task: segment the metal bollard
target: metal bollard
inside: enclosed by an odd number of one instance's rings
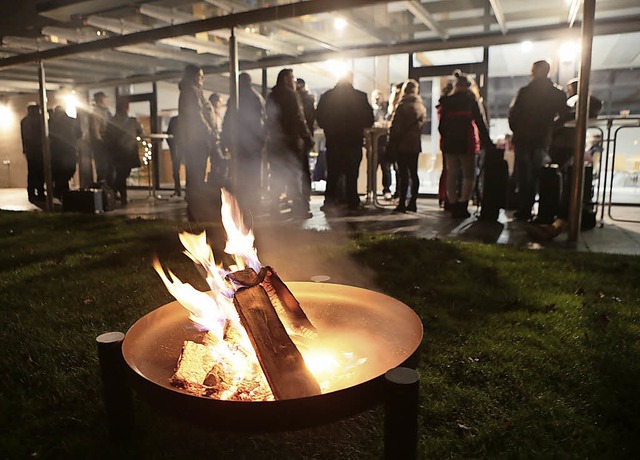
[[[419,396],[419,375],[416,370],[405,367],[398,367],[385,372],[385,408],[384,431],[384,458],[390,460],[412,460],[417,458]]]

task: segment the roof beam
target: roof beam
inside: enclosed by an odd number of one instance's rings
[[[448,32],[438,24],[438,23],[420,1],[416,0],[409,0],[404,2],[407,9],[417,19],[439,35],[442,40],[447,40],[449,36]]]
[[[11,57],[0,60],[0,68],[76,54],[83,52],[92,52],[100,50],[182,36],[219,29],[237,27],[243,25],[273,21],[332,11],[378,3],[387,3],[387,0],[308,0],[292,3],[268,7],[222,16],[209,18],[182,24],[168,26],[100,40]]]
[[[294,55],[302,54],[298,50],[296,46],[285,43],[257,33],[248,32],[242,29],[238,29],[234,31],[237,42],[279,54]],[[175,9],[166,8],[148,4],[144,4],[139,9],[141,14],[162,21],[172,24],[185,23],[199,19],[192,14]],[[229,38],[229,32],[221,30],[211,30],[210,34],[226,40]]]
[[[503,10],[501,5],[500,0],[489,0],[495,17],[498,24],[503,35],[507,33],[507,27],[505,18]]]

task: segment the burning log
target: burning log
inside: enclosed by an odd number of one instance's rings
[[[228,278],[238,285],[246,287],[261,285],[268,295],[270,302],[278,312],[283,312],[296,333],[304,336],[315,335],[317,331],[304,312],[299,303],[285,284],[273,269],[269,266],[265,266],[257,273],[250,268],[234,272],[228,275]]]
[[[252,286],[240,288],[234,295],[234,304],[239,315],[241,322],[248,334],[266,378],[276,399],[293,399],[321,394],[320,386],[307,367],[302,356],[292,341],[279,318],[271,301],[264,288],[259,283]]]

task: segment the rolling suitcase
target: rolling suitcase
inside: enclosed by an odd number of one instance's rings
[[[508,166],[507,162],[504,158],[504,149],[486,150],[484,163],[482,169],[482,175],[481,210],[479,219],[485,221],[497,221],[501,207],[505,209],[508,189]]]
[[[543,167],[540,174],[539,187],[538,213],[535,222],[541,224],[549,224],[553,223],[560,210],[563,186],[562,188],[563,177],[557,164],[548,164]]]

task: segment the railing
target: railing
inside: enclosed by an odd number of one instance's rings
[[[380,137],[388,135],[388,128],[382,127],[373,127],[365,130],[367,165],[367,184],[365,204],[373,204],[373,206],[380,209],[384,209],[386,205],[380,204],[378,200],[377,189],[378,152],[378,145]]]
[[[615,221],[636,223],[640,221],[624,219],[614,217],[612,213],[614,177],[615,173],[615,163],[618,144],[618,136],[621,130],[631,129],[640,127],[640,117],[617,117],[606,117],[598,118],[598,122],[588,127],[597,129],[602,133],[604,149],[599,162],[599,174],[598,185],[595,193],[596,203],[598,203],[600,193],[602,193],[602,205],[600,209],[600,215],[599,224],[601,228],[604,224],[604,212],[606,207],[609,218]]]

